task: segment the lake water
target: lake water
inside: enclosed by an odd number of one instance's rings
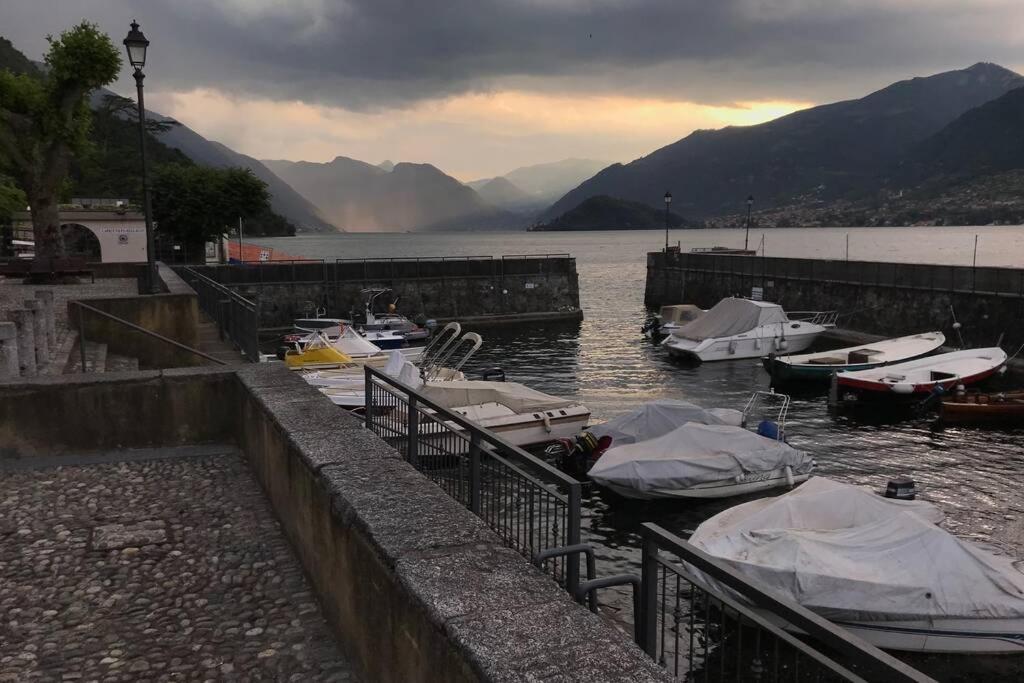
[[[565,233],[403,234],[357,234],[266,239],[259,242],[296,256],[326,259],[568,253],[577,258],[584,322],[570,325],[529,325],[519,329],[486,329],[485,345],[475,360],[476,367],[504,366],[509,378],[557,395],[577,397],[592,409],[595,419],[607,419],[657,397],[683,398],[705,406],[741,408],[753,390],[768,388],[768,377],[757,361],[744,360],[687,367],[670,362],[663,351],[640,337],[640,328],[646,318],[643,299],[647,252],[664,247],[665,234],[653,230]],[[917,482],[923,498],[940,506],[948,516],[946,527],[955,533],[997,545],[1024,559],[1024,496],[1020,484],[1024,468],[1024,429],[1004,431],[960,428],[934,431],[928,419],[903,420],[886,424],[866,423],[828,414],[824,391],[794,396],[786,428],[791,443],[814,453],[820,475],[882,489],[891,475],[910,474]],[[978,235],[978,266],[1024,266],[1024,227],[923,228],[783,229],[750,232],[750,247],[763,247],[768,256],[844,258],[849,240],[849,259],[970,265]],[[638,525],[649,520],[685,536],[706,518],[740,501],[627,503],[590,490],[584,513],[585,537],[598,548],[599,575],[639,571]],[[1024,680],[1024,658],[935,657],[911,661],[942,680]],[[682,247],[743,246],[743,230],[671,231],[669,241]],[[630,617],[629,596],[608,592],[601,599]],[[1024,376],[1000,379],[1004,385],[1024,386]]]

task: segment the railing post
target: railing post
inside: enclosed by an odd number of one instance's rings
[[[658,583],[657,579],[658,559],[658,548],[654,541],[645,535],[642,542],[641,587],[641,607],[640,614],[636,616],[637,622],[636,634],[638,645],[653,659],[657,662],[657,601]]]
[[[372,430],[373,428],[373,395],[372,370],[369,365],[364,365],[364,415],[366,428]]]
[[[78,338],[80,352],[81,370],[82,373],[88,373],[85,348],[86,340],[83,318],[83,310],[81,305],[76,305],[79,340]]]
[[[475,514],[479,515],[481,507],[481,481],[480,434],[475,431],[471,433],[469,450],[470,460],[469,485],[469,492],[470,510]]]
[[[581,543],[581,486],[580,482],[573,482],[568,489],[568,524],[566,545],[575,545]],[[571,554],[566,561],[566,588],[570,594],[574,596],[579,583],[579,554]]]
[[[407,441],[406,460],[416,468],[418,465],[419,418],[417,406],[418,402],[415,395],[408,395],[407,413]]]

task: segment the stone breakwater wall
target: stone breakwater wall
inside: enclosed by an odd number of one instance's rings
[[[568,256],[545,257],[364,260],[333,262],[296,262],[194,267],[196,271],[259,303],[261,328],[290,327],[294,318],[314,315],[317,308],[325,310],[328,317],[349,317],[352,312],[361,313],[366,302],[361,290],[375,288],[391,289],[393,293],[381,298],[380,305],[399,297],[398,310],[411,319],[420,316],[431,319],[477,319],[481,322],[519,322],[530,319],[581,319],[579,289],[575,259]]]
[[[890,337],[934,330],[943,331],[952,345],[959,341],[952,326],[955,314],[967,346],[993,346],[1002,335],[1002,347],[1012,354],[1024,341],[1024,269],[874,262],[738,256],[697,253],[652,252],[648,254],[645,302],[649,308],[686,302],[708,308],[726,296],[750,296],[759,289],[762,300],[779,303],[788,311],[836,310],[840,313],[839,326],[856,331]]]
[[[300,560],[339,643],[366,681],[514,681],[539,679],[661,681],[669,678],[625,636],[573,601],[545,575],[505,546],[481,521],[413,469],[395,451],[281,365],[254,365],[237,368],[199,368],[41,378],[0,385],[0,461],[103,450],[234,442],[244,454]]]

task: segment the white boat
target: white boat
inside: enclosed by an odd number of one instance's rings
[[[735,424],[705,424],[689,422],[657,437],[611,447],[600,456],[588,472],[591,479],[625,497],[641,499],[670,498],[719,498],[745,494],[783,486],[792,486],[808,478],[815,463],[810,454],[792,447],[784,441],[784,423],[789,400],[785,395],[766,392],[756,392],[742,415],[744,424],[763,397],[770,396],[781,401],[778,422],[762,421],[756,433]]]
[[[645,336],[652,338],[662,337],[670,334],[677,329],[686,324],[700,317],[707,312],[695,305],[681,304],[679,305],[668,305],[660,307],[659,317],[646,325],[641,329]]]
[[[701,317],[674,330],[662,343],[672,356],[699,360],[703,362],[761,357],[773,353],[793,353],[807,349],[821,333],[834,326],[836,317],[834,312],[805,313],[800,319],[790,318],[779,304],[736,298],[725,298]]]
[[[592,425],[586,429],[596,438],[609,437],[612,445],[618,446],[640,442],[660,437],[689,422],[738,426],[743,424],[743,412],[734,409],[720,408],[706,409],[687,401],[671,399],[663,399],[646,403],[635,409],[605,422]]]
[[[1007,654],[1024,652],[1024,576],[1013,558],[995,553],[958,538],[936,525],[943,517],[939,510],[926,502],[886,499],[864,488],[815,477],[797,489],[779,497],[756,500],[729,509],[701,523],[688,542],[725,562],[769,592],[787,597],[876,646],[887,649],[937,653]],[[705,576],[710,587],[716,584]]]
[[[1007,361],[1007,355],[999,346],[979,349],[971,349],[936,355],[902,363],[864,370],[838,373],[836,378],[839,394],[849,394],[866,399],[877,398],[920,397],[936,391],[947,391],[958,385],[968,385],[976,383],[998,372]]]
[[[767,356],[762,359],[765,368],[777,381],[828,381],[834,373],[856,371],[900,363],[927,356],[940,349],[945,342],[945,335],[938,331],[934,331],[891,339],[877,341],[869,344],[800,355]]]

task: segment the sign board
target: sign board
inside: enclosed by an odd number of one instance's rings
[[[525,289],[532,289],[536,288],[536,284],[534,283],[528,282],[524,284]]]
[[[755,301],[763,301],[763,287],[751,287],[751,294],[750,298]]]
[[[259,262],[266,262],[270,260],[270,252],[267,250],[261,250],[259,253]]]

